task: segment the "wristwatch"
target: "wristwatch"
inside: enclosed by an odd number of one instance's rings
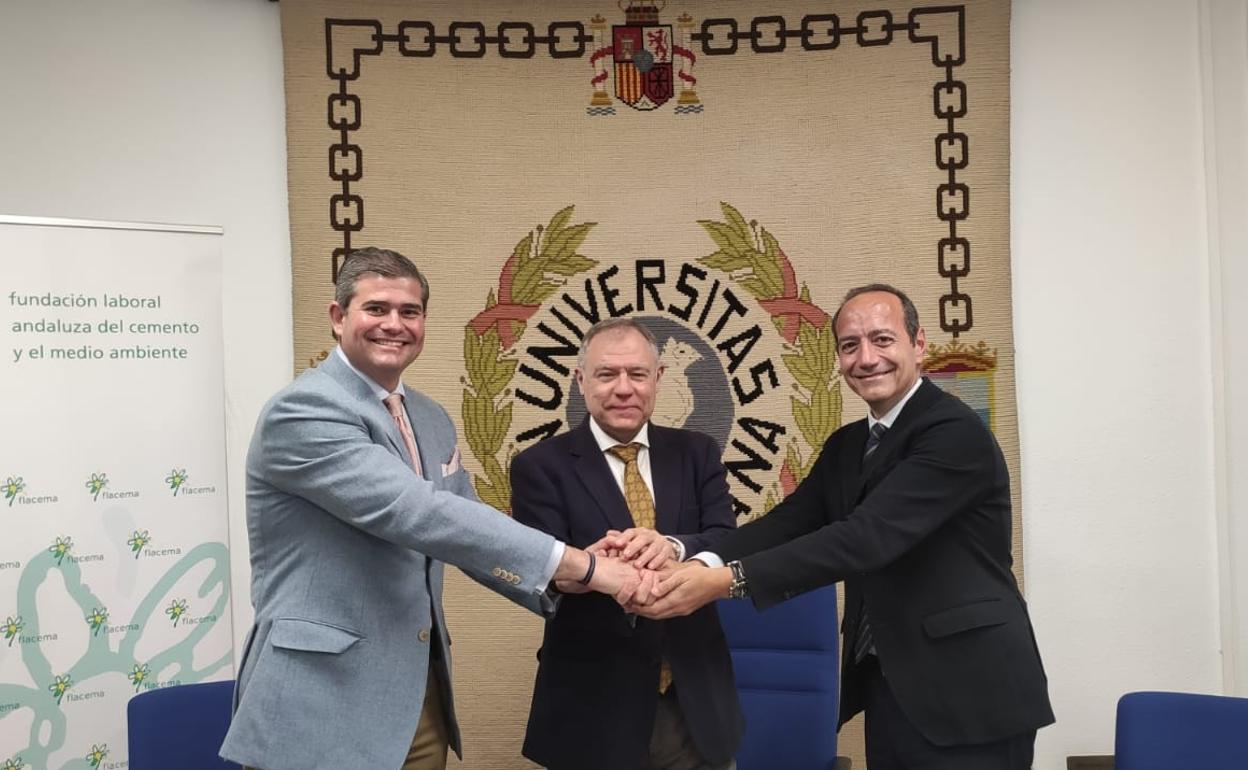
[[[729,597],[733,599],[743,599],[749,597],[749,586],[740,561],[736,560],[728,562],[726,566],[731,570],[732,578],[729,588]]]

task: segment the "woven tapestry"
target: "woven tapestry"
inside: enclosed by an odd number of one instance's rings
[[[826,436],[865,413],[865,405],[841,382],[829,320],[845,290],[872,281],[892,283],[913,297],[928,335],[927,375],[979,411],[1002,445],[1014,479],[1016,567],[1022,567],[1009,267],[1008,147],[1009,7],[1004,1],[925,6],[791,0],[769,6],[725,0],[514,1],[283,0],[296,366],[315,366],[333,347],[326,311],[337,269],[348,250],[367,245],[396,249],[414,260],[432,283],[425,348],[405,380],[445,405],[458,425],[462,453],[481,500],[506,511],[510,493],[509,462],[516,452],[581,422],[586,406],[571,377],[579,338],[595,319],[625,315],[641,317],[657,335],[666,368],[654,422],[704,431],[720,443],[739,522],[763,515],[805,476]],[[518,768],[541,621],[461,578],[449,581],[446,611],[454,640],[456,705],[465,732],[466,768]],[[853,735],[843,735],[843,754],[852,753]]]

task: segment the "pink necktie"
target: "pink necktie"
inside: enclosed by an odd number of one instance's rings
[[[411,458],[411,464],[417,475],[423,477],[422,467],[413,432],[408,422],[403,405],[403,396],[398,393],[393,393],[382,400],[395,421]]]

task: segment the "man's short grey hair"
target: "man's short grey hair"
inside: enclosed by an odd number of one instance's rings
[[[577,367],[583,370],[587,348],[593,339],[604,332],[633,330],[642,335],[654,354],[657,362],[660,354],[657,339],[646,325],[637,319],[626,316],[603,319],[591,326],[582,339],[577,356]]]
[[[357,282],[366,275],[373,274],[386,278],[410,278],[419,282],[422,292],[422,304],[427,313],[430,291],[427,279],[409,259],[396,251],[372,247],[364,247],[351,252],[343,263],[339,270],[335,286],[335,302],[345,311],[354,296]]]

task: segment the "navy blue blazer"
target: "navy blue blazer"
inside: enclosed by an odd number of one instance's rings
[[[599,770],[632,770],[644,766],[654,722],[661,658],[669,662],[682,711],[695,745],[707,762],[724,763],[737,751],[744,726],[727,646],[714,604],[683,618],[659,621],[628,617],[611,597],[598,594],[564,595],[558,613],[546,623],[523,751],[524,756],[551,768],[595,768]],[[515,519],[582,549],[594,543],[610,529],[623,530],[633,526],[626,502],[592,434],[587,417],[580,426],[521,452],[511,463],[512,509]],[[651,471],[656,502],[656,530],[680,539],[689,555],[709,548],[736,526],[719,449],[711,438],[695,432],[649,425]]]

